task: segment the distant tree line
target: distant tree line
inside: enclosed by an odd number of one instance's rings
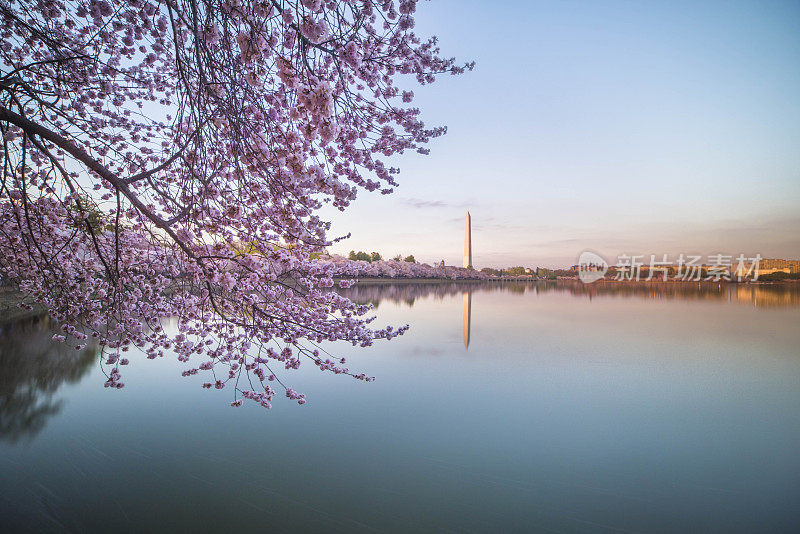
[[[773,281],[792,280],[796,280],[800,279],[800,273],[789,273],[781,271],[777,271],[772,273],[766,274],[760,274],[758,280],[761,281]]]
[[[377,252],[368,253],[361,251],[358,252],[351,250],[348,255],[348,259],[354,261],[365,261],[370,263],[383,260],[383,258],[381,254]],[[417,263],[413,255],[409,255],[404,257],[400,254],[398,254],[391,259],[394,261],[400,261],[412,263]]]
[[[529,268],[521,266],[516,266],[500,269],[496,269],[487,267],[480,270],[488,275],[497,276],[524,276],[526,275],[531,276],[537,274],[538,268]]]

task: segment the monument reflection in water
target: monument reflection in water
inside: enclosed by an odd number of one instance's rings
[[[470,338],[471,316],[471,304],[472,292],[464,292],[462,297],[463,303],[463,318],[464,342],[465,348],[469,347]]]
[[[568,293],[576,297],[583,297],[591,300],[597,296],[657,300],[695,300],[725,301],[760,308],[800,307],[800,287],[796,284],[734,284],[703,282],[639,282],[635,283],[619,282],[596,282],[588,285],[578,281],[561,280],[557,281],[460,282],[422,281],[392,283],[388,282],[369,282],[339,291],[351,299],[361,304],[370,303],[377,307],[381,301],[403,302],[412,307],[416,299],[430,297],[441,299],[462,292],[463,337],[465,349],[469,347],[471,332],[472,292],[506,292],[514,294],[526,294]]]

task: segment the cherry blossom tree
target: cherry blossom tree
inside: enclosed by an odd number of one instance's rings
[[[380,260],[368,262],[361,260],[350,260],[338,255],[322,258],[319,262],[322,266],[332,262],[340,272],[346,272],[354,277],[363,278],[408,278],[431,279],[474,280],[486,280],[491,277],[487,274],[478,270],[449,266],[438,266],[400,260]]]
[[[79,0],[0,0],[0,134],[4,148],[0,195],[0,277],[46,307],[61,326],[57,338],[80,348],[92,337],[103,350],[108,387],[123,387],[120,370],[131,347],[141,348],[150,359],[172,353],[188,365],[184,375],[207,374],[206,388],[234,387],[234,407],[248,398],[268,408],[278,389],[301,404],[306,400],[276,376],[276,367],[295,369],[306,359],[323,370],[369,380],[323,350],[322,343],[340,341],[362,346],[403,333],[404,328],[372,328],[369,307],[355,304],[331,290],[335,278],[358,274],[350,266],[310,259],[336,240],[328,237],[329,224],[317,215],[325,203],[345,210],[361,189],[391,193],[398,170],[388,165],[387,158],[410,150],[426,153],[425,143],[445,132],[445,127],[425,127],[407,84],[429,84],[442,74],[459,74],[472,67],[441,56],[436,38],[422,39],[413,32],[417,1],[324,0]],[[165,328],[166,318],[177,318],[175,328]]]

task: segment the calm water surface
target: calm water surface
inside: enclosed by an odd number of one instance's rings
[[[232,391],[201,390],[202,376],[181,378],[182,365],[170,358],[152,362],[136,356],[126,372],[124,390],[105,390],[98,360],[92,352],[74,353],[49,342],[51,325],[46,321],[24,321],[0,326],[0,523],[2,531],[202,531],[243,529],[282,532],[458,531],[463,532],[800,532],[800,292],[793,286],[644,285],[538,284],[434,284],[367,285],[349,290],[353,300],[375,303],[380,323],[412,325],[409,334],[366,350],[340,347],[350,366],[378,377],[369,384],[307,368],[288,376],[288,384],[308,395],[308,405],[277,401],[270,412],[253,406],[229,408]]]

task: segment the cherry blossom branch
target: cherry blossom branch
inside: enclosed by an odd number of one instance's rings
[[[35,135],[52,143],[71,155],[92,171],[111,184],[114,188],[125,196],[137,210],[150,220],[158,227],[167,233],[184,252],[190,257],[194,257],[194,252],[178,237],[165,220],[149,210],[133,193],[127,184],[99,162],[90,156],[87,152],[70,141],[52,131],[21,116],[9,110],[3,106],[0,106],[0,121],[8,122],[19,127],[30,135]]]

